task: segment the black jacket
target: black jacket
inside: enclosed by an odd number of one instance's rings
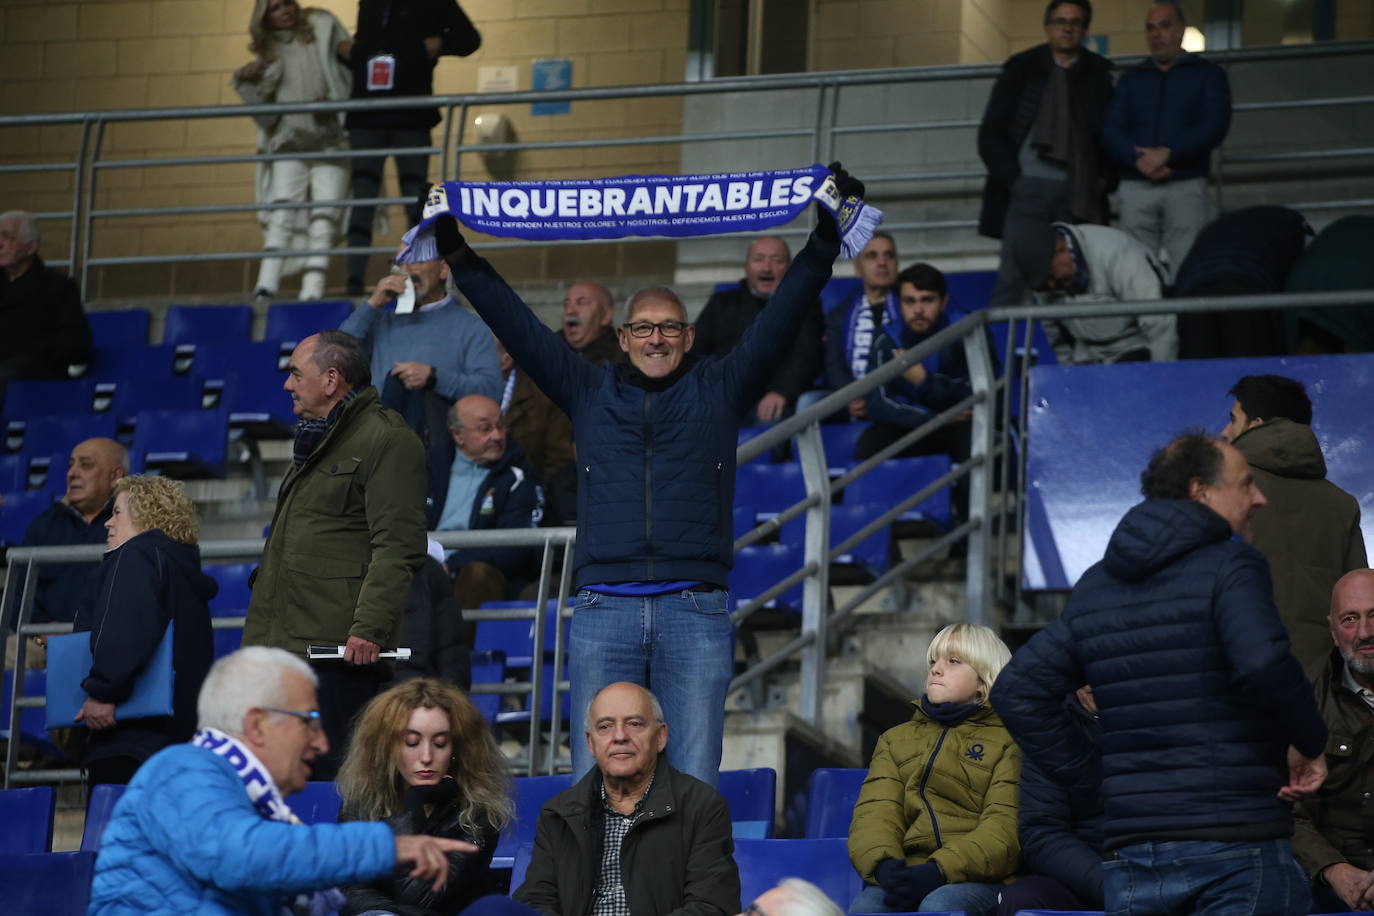
[[[400,645],[412,648],[411,658],[396,661],[394,683],[417,677],[437,677],[446,679],[467,691],[471,685],[471,666],[470,649],[466,637],[462,610],[453,592],[451,580],[441,564],[428,555],[412,580],[410,591],[407,597]]]
[[[697,318],[693,351],[702,356],[724,357],[736,347],[767,304],[769,299],[755,297],[742,279],[738,286],[712,295]],[[824,357],[822,342],[824,327],[820,305],[817,301],[806,313],[797,327],[789,333],[791,348],[772,374],[767,390],[785,396],[789,406],[794,406],[798,396],[809,387],[822,369]]]
[[[41,258],[36,258],[24,274],[12,281],[0,270],[0,368],[10,378],[57,379],[67,377],[67,365],[88,362],[92,343],[92,335],[83,310],[80,292],[75,282],[65,275],[45,266]]]
[[[740,881],[733,855],[732,825],[725,798],[703,782],[673,769],[661,756],[639,820],[622,841],[620,863],[627,904],[634,916],[726,916],[740,911]],[[512,894],[516,900],[550,916],[587,916],[591,910],[600,872],[604,834],[604,815],[600,792],[602,773],[594,766],[580,781],[545,804],[539,816],[533,853],[524,884]]]
[[[1258,551],[1234,538],[1225,519],[1193,500],[1147,500],[1128,511],[1113,533],[1103,560],[1083,573],[1061,617],[1032,637],[999,675],[990,700],[1025,754],[1054,779],[1069,786],[1091,784],[1096,753],[1062,705],[1066,693],[1090,683],[1100,712],[1102,789],[1105,805],[1105,848],[1166,840],[1249,841],[1286,837],[1293,833],[1292,807],[1276,796],[1287,781],[1286,751],[1290,744],[1310,759],[1324,751],[1327,731],[1273,602],[1267,565]]]
[[[356,30],[350,64],[353,73],[352,98],[365,99],[431,95],[433,90],[433,70],[438,61],[429,57],[423,41],[429,37],[439,37],[442,44],[440,55],[468,56],[480,47],[480,35],[455,0],[360,0]],[[440,121],[438,108],[385,108],[376,110],[348,112],[345,123],[347,128],[428,130]],[[383,54],[394,57],[394,81],[391,90],[368,90],[368,68],[370,59]]]
[[[88,696],[100,702],[119,704],[131,695],[135,680],[153,654],[169,623],[174,625],[173,646],[174,681],[172,718],[154,717],[117,722],[111,729],[91,730],[86,761],[115,757],[132,757],[141,761],[169,744],[187,741],[196,732],[198,692],[215,656],[208,601],[218,593],[218,583],[201,571],[199,547],[173,541],[157,528],[136,535],[106,554],[101,564],[93,607],[83,607],[75,622],[74,632],[91,632],[92,669],[81,686]]]
[[[973,393],[963,345],[957,343],[932,354],[920,362],[928,376],[920,386],[914,385],[901,374],[865,395],[868,420],[912,430],[935,414],[951,407]],[[918,334],[904,325],[887,324],[877,333],[870,351],[868,371],[872,372],[892,359],[897,349],[909,350],[949,326],[948,314],[941,316],[928,334]]]
[[[1183,262],[1175,272],[1173,296],[1180,297],[1220,294],[1264,294],[1281,292],[1290,269],[1302,254],[1312,231],[1304,216],[1289,208],[1273,204],[1242,208],[1222,214],[1201,229]]]
[[[1052,779],[1029,757],[1023,757],[1020,780],[1019,832],[1022,871],[1050,877],[1071,890],[1085,903],[1101,908],[1104,901],[1102,869],[1103,807],[1100,782],[1091,782],[1069,788]],[[1086,711],[1073,695],[1064,701],[1074,727],[1095,747],[1100,743],[1100,731],[1096,718]]]
[[[544,509],[543,490],[534,474],[523,462],[523,453],[515,443],[508,441],[506,451],[488,470],[469,515],[468,531],[540,527]],[[538,562],[539,549],[534,547],[463,548],[458,553],[456,561],[450,559],[450,571],[456,573],[458,568],[467,563],[479,561],[491,564],[509,577],[530,576],[532,565]],[[426,523],[434,531],[443,512],[448,493],[451,467],[456,449],[450,436],[447,449],[431,448],[428,453],[430,490],[426,500]]]
[[[1019,154],[1021,145],[1038,117],[1043,92],[1056,65],[1048,44],[1042,44],[1012,56],[1005,63],[991,91],[978,132],[978,152],[988,171],[983,196],[978,230],[981,235],[1000,238],[1013,183],[1020,175]],[[1075,64],[1069,69],[1070,89],[1076,116],[1084,120],[1093,137],[1097,137],[1112,91],[1111,62],[1083,47]],[[1099,145],[1099,173],[1108,189],[1114,187],[1115,169]]]
[[[442,891],[436,894],[429,883],[410,877],[405,871],[364,884],[343,888],[347,902],[341,910],[342,916],[352,916],[375,909],[403,916],[454,916],[480,897],[490,893],[490,864],[500,833],[486,821],[480,821],[476,831],[466,830],[459,824],[459,810],[452,802],[437,808],[430,817],[425,818],[422,811],[404,811],[386,820],[397,836],[419,834],[467,841],[480,847],[476,853],[453,852],[448,854],[448,879]],[[345,813],[340,821],[350,819]]]
[[[89,602],[99,566],[88,563],[48,564],[39,568],[32,618],[33,622],[61,621],[68,622],[75,619],[82,604]],[[103,544],[106,539],[105,522],[111,517],[109,503],[88,524],[79,511],[60,501],[39,514],[26,529],[23,546],[45,546]]]

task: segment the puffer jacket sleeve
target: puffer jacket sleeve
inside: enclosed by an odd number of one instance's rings
[[[906,862],[903,840],[908,827],[905,814],[906,789],[892,754],[890,731],[879,738],[855,808],[849,834],[848,849],[851,862],[866,883],[877,884],[873,874],[876,865],[886,859],[893,858]]]
[[[1069,789],[1050,779],[1029,759],[1022,760],[1019,815],[1019,834],[1024,870],[1052,878],[1070,889],[1085,901],[1099,907],[1104,902],[1100,851],[1091,847],[1074,831],[1072,794]]]
[[[1019,863],[1020,847],[1017,833],[1021,760],[1020,749],[1008,740],[1006,748],[995,765],[977,825],[962,836],[946,837],[942,845],[931,854],[931,859],[938,863],[949,882],[996,882],[1016,872]]]
[[[691,832],[692,844],[687,857],[682,906],[669,912],[668,916],[729,916],[740,911],[740,880],[733,854],[732,824],[727,805],[723,797],[714,792],[692,792],[701,798],[683,797],[683,807],[696,820]]]
[[[1094,744],[1075,726],[1063,702],[1064,696],[1085,684],[1085,674],[1073,648],[1073,638],[1064,619],[1074,608],[1072,596],[1064,614],[1032,637],[1013,657],[997,678],[990,696],[990,703],[1024,754],[1035,761],[1050,778],[1067,785],[1094,784],[1100,781],[1101,759]],[[1091,568],[1084,578],[1101,572]]]
[[[250,804],[237,777],[209,753],[183,754],[177,767],[167,767],[157,803],[140,806],[138,821],[145,836],[179,870],[194,876],[199,883],[234,893],[301,893],[377,877],[390,871],[395,863],[395,836],[385,823],[324,824],[308,826],[264,820]]]
[[[89,696],[99,702],[117,704],[129,699],[138,675],[152,657],[171,619],[171,613],[161,599],[164,560],[145,537],[128,540],[102,567],[100,585],[92,618],[92,669],[80,686]]]

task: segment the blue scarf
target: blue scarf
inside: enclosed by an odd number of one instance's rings
[[[683,176],[635,175],[605,178],[509,182],[445,182],[432,188],[419,225],[422,230],[444,213],[451,214],[470,230],[493,236],[534,240],[567,239],[612,239],[630,236],[688,237],[733,232],[753,232],[788,223],[801,215],[814,199],[835,214],[841,240],[841,257],[855,258],[881,222],[884,214],[855,196],[840,200],[831,172],[822,165],[782,170]]]
[[[858,295],[858,299],[851,307],[845,323],[844,349],[852,376],[856,379],[867,374],[870,353],[875,336],[881,329],[875,326],[872,308],[861,286]],[[883,326],[902,326],[898,299],[895,292],[889,292],[884,306],[885,310]]]
[[[243,784],[247,796],[262,817],[269,820],[295,824],[302,824],[281,796],[270,774],[247,746],[234,737],[213,728],[200,728],[189,743],[222,757],[233,767]],[[342,893],[335,887],[308,894],[299,894],[289,902],[283,901],[281,912],[283,916],[324,916],[334,913],[347,902]]]
[[[945,727],[953,727],[966,719],[982,708],[982,703],[957,704],[949,702],[932,703],[924,693],[920,700],[921,709],[929,718]]]

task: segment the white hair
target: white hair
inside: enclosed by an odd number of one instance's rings
[[[814,884],[801,878],[789,877],[781,880],[777,887],[789,892],[785,901],[774,911],[770,911],[766,916],[843,916],[843,910],[820,889]]]
[[[652,713],[657,723],[664,723],[664,713],[661,704],[653,692],[639,685],[634,685],[639,687],[650,700]],[[607,688],[603,688],[596,693],[586,707],[584,715],[585,731],[590,734],[593,730],[592,709],[597,697]]]
[[[304,660],[281,649],[262,646],[253,646],[240,649],[215,661],[205,679],[198,697],[197,711],[200,728],[213,728],[230,735],[241,735],[245,715],[252,708],[283,707],[287,701],[286,673],[293,672],[306,678],[314,685],[318,685],[317,675]]]
[[[0,214],[0,223],[14,221],[18,223],[17,237],[20,243],[41,243],[41,233],[37,222],[31,212],[20,210],[10,210]]]

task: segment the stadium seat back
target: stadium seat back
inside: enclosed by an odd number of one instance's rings
[[[228,341],[248,342],[251,338],[252,308],[246,305],[228,306],[198,305],[194,306],[173,306],[168,309],[163,339],[165,344],[198,344]]]
[[[291,350],[303,339],[324,330],[337,329],[352,312],[353,304],[350,300],[327,301],[274,304],[268,308],[264,341],[279,349]]]
[[[739,606],[760,595],[787,576],[796,572],[802,567],[802,552],[795,547],[781,544],[748,546],[737,553],[730,575],[730,589],[733,606]],[[771,601],[766,606],[800,613],[803,586],[799,583]]]
[[[852,817],[867,770],[862,768],[818,768],[812,772],[809,785],[806,833],[807,838],[847,838]]]
[[[745,496],[754,506],[760,518],[771,517],[806,497],[805,484],[800,463],[793,462],[780,464],[752,463],[736,468],[736,494]]]
[[[78,916],[87,912],[96,858],[96,852],[79,851],[75,852],[44,853],[16,856],[0,856],[0,887],[4,888],[5,912],[27,916]]]
[[[93,343],[95,347],[126,347],[143,346],[148,343],[150,317],[147,309],[136,308],[121,310],[106,310],[86,311],[86,317],[92,332]]]
[[[88,413],[92,410],[94,384],[85,379],[38,380],[16,379],[5,385],[3,417],[8,420],[27,420],[32,418],[53,415],[74,415]]]
[[[517,777],[513,780],[514,784],[515,818],[502,833],[493,857],[493,867],[510,867],[520,847],[533,842],[539,814],[544,804],[559,793],[571,787],[573,783],[572,775],[558,774],[549,776]],[[511,886],[513,891],[518,885],[513,876]]]
[[[727,800],[735,837],[749,836],[759,838],[769,838],[773,836],[777,774],[773,768],[750,768],[737,770],[721,771],[719,775],[718,791]]]
[[[115,438],[118,426],[116,418],[112,413],[87,413],[61,416],[39,416],[27,420],[7,423],[6,450],[12,452],[21,450],[30,455],[49,455],[57,453],[68,455],[73,447],[80,442],[93,437]]]
[[[735,859],[739,869],[742,903],[746,906],[785,877],[802,876],[817,886],[844,911],[862,888],[862,880],[849,862],[846,839],[836,838],[808,839],[759,839],[737,838],[735,842]]]
[[[30,787],[0,790],[0,856],[11,856],[47,852],[51,846],[55,808],[55,791],[49,786]]]
[[[4,504],[0,506],[0,546],[12,546],[21,544],[29,526],[35,518],[54,503],[54,494],[45,489],[20,491],[6,493]]]
[[[337,823],[342,800],[334,781],[310,781],[302,791],[286,798],[286,803],[304,824]]]
[[[216,596],[210,600],[209,605],[212,616],[229,617],[245,616],[251,597],[251,590],[248,584],[249,578],[257,563],[241,563],[237,564],[203,564],[203,571],[217,582],[219,590]]]
[[[228,410],[222,407],[210,410],[197,409],[179,410],[138,410],[133,446],[143,451],[145,468],[157,468],[179,477],[206,477],[223,478],[226,474],[228,427]]]
[[[847,486],[841,494],[845,505],[883,505],[889,508],[950,471],[952,464],[947,455],[932,455],[910,458],[896,458],[885,461]],[[951,517],[952,495],[949,487],[944,487],[924,501],[903,513],[899,520],[925,520],[947,525]]]
[[[126,786],[102,784],[91,787],[80,849],[84,851],[98,852],[104,830],[112,816],[115,805],[122,796]]]

